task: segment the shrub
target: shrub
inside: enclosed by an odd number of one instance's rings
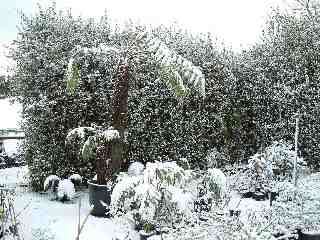
[[[197,198],[196,186],[202,183],[205,177],[209,182],[208,191],[209,196],[220,196],[225,187],[225,176],[218,170],[210,170],[206,175],[199,178],[192,170],[185,170],[179,166],[174,162],[158,162],[152,163],[148,162],[142,175],[134,175],[132,176],[125,174],[119,176],[111,197],[110,211],[114,215],[129,213],[133,214],[138,226],[142,228],[145,224],[155,226],[159,224],[173,225],[183,222],[189,222],[192,220],[194,211],[194,204]]]
[[[241,174],[240,178],[240,182],[237,187],[241,193],[250,192],[254,192],[258,189],[263,192],[267,192],[271,189],[272,185],[272,180],[277,180],[280,175],[287,179],[292,177],[293,166],[295,159],[295,153],[292,149],[292,145],[288,144],[283,141],[276,142],[271,143],[273,144],[267,147],[266,147],[262,153],[257,153],[250,157],[248,163],[246,170]],[[297,163],[298,171],[305,167],[306,165],[305,161],[301,157],[297,157]]]

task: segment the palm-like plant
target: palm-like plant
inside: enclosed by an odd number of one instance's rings
[[[105,165],[97,162],[105,162],[109,159],[110,166],[116,166],[120,169],[122,161],[123,141],[127,125],[128,100],[129,80],[129,67],[133,58],[138,58],[141,52],[146,52],[152,56],[159,65],[160,75],[160,79],[164,81],[168,87],[172,89],[177,97],[185,97],[190,91],[189,86],[197,91],[203,96],[205,95],[205,79],[200,69],[192,63],[169,48],[161,41],[157,38],[151,36],[145,32],[137,35],[134,42],[138,42],[138,50],[133,44],[120,48],[102,45],[97,48],[84,48],[77,46],[72,52],[72,56],[69,61],[68,67],[66,72],[67,88],[72,94],[76,89],[78,84],[81,79],[80,72],[80,65],[79,58],[89,53],[93,53],[97,56],[102,57],[114,57],[118,60],[118,65],[112,78],[116,76],[116,81],[114,87],[114,93],[112,97],[112,127],[119,132],[120,139],[122,144],[114,144],[112,152],[107,145],[97,147],[96,151],[97,167]],[[97,169],[98,177],[100,180],[108,178],[106,170],[102,171]]]

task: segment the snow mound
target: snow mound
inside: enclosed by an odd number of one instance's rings
[[[59,181],[61,180],[58,176],[54,175],[50,175],[45,179],[44,184],[44,190],[47,191],[51,186],[52,188],[55,181]]]
[[[75,194],[75,188],[73,183],[68,179],[65,179],[60,181],[58,186],[57,195],[58,199],[62,201],[66,200],[70,200],[74,198]]]
[[[73,174],[68,178],[71,182],[75,183],[73,182],[80,183],[82,182],[82,177],[78,174]]]

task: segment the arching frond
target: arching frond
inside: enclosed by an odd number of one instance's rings
[[[167,45],[157,38],[146,35],[143,35],[139,38],[145,38],[145,49],[153,55],[155,59],[160,65],[160,79],[164,81],[167,85],[170,88],[175,92],[176,96],[181,97],[186,96],[190,91],[188,85],[195,89],[203,96],[205,96],[205,78],[199,67],[195,66],[192,62],[181,56],[174,51],[168,48]],[[107,57],[111,54],[120,58],[121,50],[115,47],[106,45],[100,45],[99,47],[87,48],[82,48],[78,46],[74,49],[74,53],[69,62],[66,74],[67,88],[69,92],[73,93],[79,82],[80,78],[80,71],[75,59],[78,55],[93,53],[99,56],[104,55]]]
[[[81,77],[80,74],[80,70],[79,66],[77,62],[77,58],[80,56],[91,54],[95,54],[97,56],[105,56],[107,57],[111,55],[118,56],[120,55],[121,51],[117,48],[113,46],[110,46],[102,44],[97,47],[93,47],[89,48],[86,47],[82,47],[78,45],[73,49],[73,55],[69,60],[65,78],[66,78],[68,92],[73,93],[75,92],[75,90],[79,83]]]
[[[147,50],[154,54],[156,60],[160,63],[161,67],[161,76],[164,77],[163,79],[175,92],[177,96],[184,96],[188,94],[189,88],[183,83],[186,82],[193,87],[203,96],[205,95],[205,78],[201,71],[199,67],[195,66],[192,62],[183,57],[179,55],[174,51],[170,49],[160,40],[156,38],[146,36]]]

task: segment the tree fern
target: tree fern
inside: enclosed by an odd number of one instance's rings
[[[195,66],[193,63],[179,55],[174,51],[168,48],[163,42],[156,38],[145,35],[142,38],[138,39],[142,50],[151,53],[155,60],[160,66],[160,79],[165,82],[168,87],[173,90],[177,97],[181,97],[185,96],[189,93],[190,89],[184,82],[193,87],[203,96],[205,95],[205,79],[199,67]],[[113,46],[103,45],[97,48],[82,48],[78,46],[74,49],[72,58],[70,58],[66,73],[67,89],[69,92],[73,93],[80,80],[80,70],[76,60],[77,56],[93,53],[97,56],[103,56],[107,57],[111,55],[115,56],[120,59],[122,53],[126,55],[125,51],[130,51],[130,47],[125,50],[120,49]]]

